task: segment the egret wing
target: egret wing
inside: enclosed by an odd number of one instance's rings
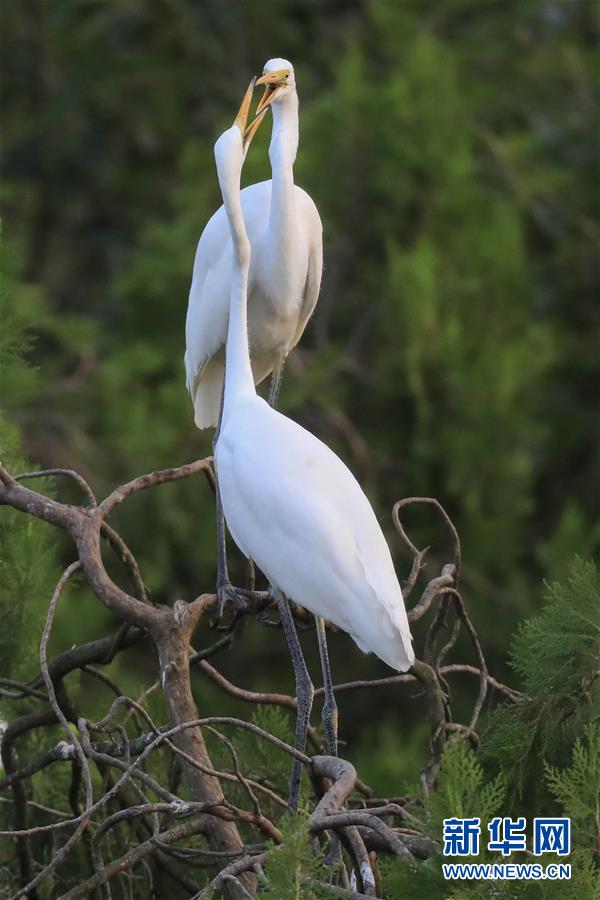
[[[272,411],[256,397],[246,427],[241,429],[238,415],[235,444],[225,429],[219,442],[217,463],[225,513],[232,534],[241,551],[253,558],[271,581],[294,600],[349,632],[362,649],[373,651],[396,669],[407,669],[413,661],[407,617],[389,549],[368,499],[349,469],[327,446],[293,421]]]
[[[309,236],[309,247],[307,275],[302,306],[300,312],[298,324],[292,345],[295,346],[299,341],[314,310],[318,299],[321,284],[323,267],[322,225],[320,217],[316,207],[309,195],[298,187],[297,191],[303,195],[304,216],[306,225],[306,232]]]
[[[231,271],[231,259],[232,253],[230,233],[224,207],[220,207],[207,224],[200,238],[196,252],[186,320],[186,348],[185,357],[186,377],[188,389],[194,398],[198,382],[208,361],[218,348],[225,334],[229,296],[224,284],[227,271]]]
[[[233,253],[229,225],[225,210],[222,205],[210,219],[201,235],[196,252],[186,320],[186,346],[185,361],[187,385],[193,399],[209,361],[226,341]],[[254,248],[268,222],[271,182],[261,182],[244,188],[241,193],[242,208],[250,242]]]

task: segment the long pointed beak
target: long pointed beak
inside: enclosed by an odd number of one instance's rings
[[[247,150],[251,142],[266,114],[267,110],[266,109],[259,113],[252,122],[246,129],[243,136],[243,141],[244,149]]]
[[[265,85],[265,91],[257,107],[257,115],[266,110],[276,97],[280,89],[286,85],[289,72],[286,68],[265,73],[255,81],[256,85]]]
[[[265,113],[258,114],[248,127],[247,124],[255,83],[256,79],[253,77],[247,89],[234,123],[239,129],[243,136],[243,145],[245,150],[247,150],[263,119]]]
[[[247,89],[234,123],[244,135],[246,127],[256,79],[253,77]]]

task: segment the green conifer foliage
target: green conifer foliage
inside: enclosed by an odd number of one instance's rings
[[[593,563],[577,559],[574,563],[568,580],[547,586],[546,604],[540,614],[524,622],[515,636],[511,656],[512,667],[519,673],[526,696],[520,703],[500,706],[488,721],[488,733],[484,742],[485,752],[501,764],[512,791],[519,795],[532,791],[529,802],[539,802],[546,793],[539,773],[540,757],[545,756],[553,763],[566,764],[576,735],[581,735],[584,726],[598,718],[600,710],[600,686],[598,680],[598,648],[600,644],[600,578],[598,569]]]
[[[3,508],[0,519],[0,658],[3,663],[2,675],[18,680],[27,675],[36,663],[39,640],[53,583],[59,571],[55,539],[46,525],[31,518],[25,519],[14,510]],[[16,473],[30,468],[22,452],[20,431],[14,419],[7,418],[8,408],[17,410],[34,396],[39,386],[38,373],[28,364],[26,359],[34,341],[32,326],[39,308],[39,293],[30,287],[15,284],[10,267],[3,274],[0,301],[0,384],[2,388],[4,410],[0,415],[0,459],[9,470]],[[36,482],[41,490],[52,491],[49,479]]]
[[[322,875],[325,854],[321,851],[316,852],[310,847],[309,834],[306,821],[301,818],[281,822],[284,839],[282,848],[271,844],[265,865],[265,871],[268,881],[264,895],[281,900],[322,900],[331,895],[317,886]]]
[[[573,852],[570,857],[573,873],[568,895],[574,897],[589,897],[594,900],[600,897],[600,880],[598,868],[600,853],[600,718],[597,714],[596,721],[585,727],[583,737],[576,740],[573,748],[571,765],[563,770],[546,764],[546,781],[549,792],[558,804],[561,811],[571,819]],[[547,892],[548,900],[562,895],[557,887]],[[600,709],[596,705],[596,714]]]

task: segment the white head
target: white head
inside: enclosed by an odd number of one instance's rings
[[[236,125],[234,125],[222,133],[214,145],[214,154],[220,182],[224,181],[222,176],[229,177],[240,173],[242,168],[245,156],[242,133]]]
[[[267,61],[263,69],[263,74],[256,81],[256,85],[265,85],[265,91],[257,108],[258,114],[272,104],[278,106],[285,103],[287,99],[296,96],[296,85],[293,65],[287,60],[282,58],[274,58]]]

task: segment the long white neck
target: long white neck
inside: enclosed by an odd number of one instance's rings
[[[248,278],[251,250],[244,222],[240,198],[240,172],[219,171],[219,181],[230,228],[233,247],[233,266],[230,296],[230,309],[228,331],[226,346],[226,364],[223,415],[224,421],[234,400],[244,394],[256,394],[250,359],[248,338],[247,309]]]
[[[296,90],[272,104],[273,126],[269,151],[272,173],[272,190],[269,226],[270,246],[280,246],[292,241],[296,227],[294,182],[293,167],[297,152],[299,138],[298,97]],[[286,252],[277,254],[281,260],[287,258]]]

